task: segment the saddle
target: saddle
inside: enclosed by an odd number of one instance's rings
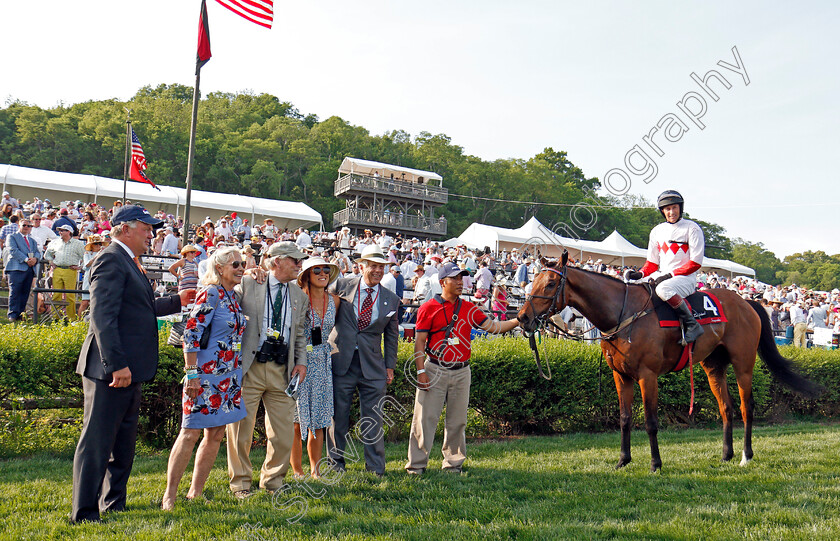
[[[686,298],[687,301],[692,310],[692,314],[699,324],[704,325],[727,322],[722,306],[718,298],[713,294],[707,291],[697,291]],[[654,294],[653,299],[654,308],[661,328],[679,327],[680,323],[679,319],[674,309],[667,303]]]
[[[686,298],[691,308],[693,316],[700,325],[728,322],[718,297],[707,291],[697,291]],[[675,310],[667,303],[654,294],[653,296],[654,308],[661,328],[680,328],[680,322]],[[672,371],[677,372],[683,369],[689,362],[694,342],[683,347],[680,359]]]

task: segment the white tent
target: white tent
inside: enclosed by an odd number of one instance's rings
[[[121,199],[123,195],[123,181],[98,176],[41,170],[5,164],[0,164],[0,174],[3,180],[3,189],[10,191],[15,198],[21,201],[30,200],[36,196],[42,199],[51,199],[56,205],[60,199],[80,199],[86,202],[94,202],[109,209],[115,199]],[[191,190],[191,211],[195,221],[202,220],[207,215],[215,219],[226,213],[235,212],[252,221],[272,218],[276,226],[283,228],[309,227],[315,225],[323,229],[322,215],[303,203],[212,192]],[[186,189],[159,185],[159,191],[147,184],[131,181],[127,183],[126,197],[133,202],[140,202],[153,211],[161,210],[174,215],[183,215],[186,198]]]
[[[573,258],[578,258],[583,261],[590,259],[602,259],[606,265],[643,265],[646,259],[648,250],[636,247],[615,230],[602,241],[577,240],[555,234],[533,217],[520,228],[510,229],[473,223],[459,236],[444,242],[445,247],[463,244],[471,248],[482,249],[487,246],[497,251],[517,249],[522,250],[531,246],[538,248],[541,254],[548,257],[558,257],[564,248],[568,250]],[[734,275],[740,274],[754,276],[754,270],[731,261],[715,259],[706,257],[702,266],[704,270],[722,270]]]
[[[379,174],[383,179],[388,178],[392,172],[396,180],[404,180],[407,182],[411,182],[427,183],[431,180],[436,180],[438,185],[442,185],[442,177],[434,172],[424,171],[416,169],[355,158],[345,157],[339,169],[339,174],[356,174],[366,176],[373,177],[375,172],[379,172]],[[418,179],[423,179],[422,182]]]

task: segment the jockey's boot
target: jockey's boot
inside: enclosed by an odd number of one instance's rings
[[[689,343],[693,342],[704,333],[704,329],[694,318],[690,307],[685,299],[678,295],[675,295],[667,300],[668,304],[674,308],[677,313],[679,318],[683,325],[684,331],[685,343]]]

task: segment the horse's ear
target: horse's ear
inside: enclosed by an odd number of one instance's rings
[[[549,260],[544,257],[541,256],[540,258],[540,262],[543,268],[544,267],[550,267],[553,265],[552,264]]]
[[[568,264],[569,255],[568,251],[564,249],[561,260],[562,266],[564,267]]]

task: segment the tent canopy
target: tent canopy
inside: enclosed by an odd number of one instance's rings
[[[459,236],[444,242],[446,246],[465,245],[470,248],[481,249],[488,246],[498,251],[516,248],[520,250],[532,246],[538,247],[542,255],[549,257],[559,257],[565,247],[573,257],[585,260],[589,258],[598,259],[609,265],[642,265],[647,257],[647,250],[636,247],[615,230],[608,237],[601,241],[579,240],[565,237],[555,234],[532,216],[521,228],[512,229],[490,226],[483,224],[473,223]],[[706,270],[722,270],[734,274],[755,276],[755,270],[731,261],[705,257],[702,268]]]
[[[56,199],[84,199],[108,208],[115,199],[122,199],[124,181],[97,176],[41,170],[5,164],[0,164],[0,172],[5,190],[9,190],[19,200],[33,199],[34,197]],[[207,215],[213,218],[235,211],[252,222],[266,218],[272,218],[277,226],[283,228],[309,227],[315,225],[323,229],[322,215],[303,203],[212,192],[191,190],[191,208],[197,221]],[[143,203],[146,207],[154,210],[161,209],[170,214],[182,216],[186,200],[186,189],[159,185],[160,191],[147,184],[130,181],[126,188],[126,196],[130,201]]]
[[[347,157],[343,160],[339,170],[339,174],[356,174],[372,177],[376,171],[383,178],[388,178],[392,172],[396,180],[402,180],[409,182],[418,183],[421,178],[427,183],[431,180],[438,180],[438,185],[442,185],[442,177],[434,172],[425,171],[368,160]],[[401,178],[404,173],[405,178]]]

